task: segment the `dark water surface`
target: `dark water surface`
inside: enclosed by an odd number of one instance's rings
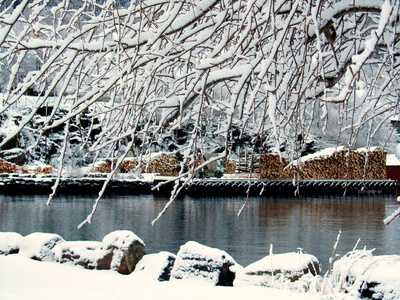
[[[337,253],[344,254],[353,249],[358,239],[361,239],[358,250],[365,246],[369,249],[376,248],[374,254],[400,254],[400,219],[396,220],[386,227],[382,220],[399,206],[394,195],[388,195],[353,197],[326,197],[292,198],[252,197],[239,218],[237,214],[245,197],[213,198],[195,198],[187,196],[175,200],[165,215],[152,227],[151,222],[167,203],[168,197],[153,195],[138,195],[126,196],[114,195],[104,197],[91,225],[86,225],[81,229],[77,229],[77,225],[90,213],[95,196],[60,196],[53,200],[52,206],[46,206],[47,196],[8,196],[0,195],[0,231],[13,231],[25,235],[35,232],[48,232],[57,233],[67,240],[94,240],[101,241],[105,235],[114,230],[125,229],[133,231],[144,240],[148,254],[163,251],[178,252],[180,246],[188,241],[192,240],[227,251],[240,264],[245,266],[267,255],[272,243],[274,253],[291,252],[301,248],[307,253],[316,255],[326,270],[338,232],[342,231]]]

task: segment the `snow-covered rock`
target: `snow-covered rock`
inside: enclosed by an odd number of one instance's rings
[[[235,276],[236,271],[242,267],[236,263],[234,259],[228,254],[225,251],[205,246],[193,241],[189,241],[184,245],[180,247],[174,266],[171,272],[171,281],[182,279],[199,279],[210,285],[232,286]]]
[[[334,263],[332,276],[334,280],[335,285],[339,292],[345,292],[356,297],[376,299],[400,299],[400,255],[391,255],[373,256],[372,251],[362,250],[356,250],[349,253]]]
[[[2,158],[7,161],[18,165],[23,165],[25,161],[26,155],[24,150],[20,148],[12,148],[14,149],[4,150],[0,151],[0,158]]]
[[[0,232],[0,254],[5,255],[19,253],[20,243],[23,237],[19,234],[15,232]]]
[[[44,261],[55,261],[55,256],[52,250],[57,244],[64,242],[63,238],[56,234],[35,232],[27,236],[23,237],[20,244],[20,248],[19,255],[23,255],[35,260]]]
[[[166,281],[170,280],[171,271],[174,265],[176,259],[176,255],[168,252],[163,251],[159,253],[145,255],[137,264],[135,270],[132,274],[134,276],[143,279],[143,278],[151,280]]]
[[[238,271],[234,282],[234,286],[265,286],[270,287],[274,286],[277,281],[280,284],[293,282],[301,278],[303,275],[308,274],[316,275],[320,273],[319,262],[316,257],[308,254],[300,253],[296,253],[291,253],[275,254],[267,256],[260,260]]]
[[[97,251],[97,256],[96,269],[110,269],[115,270],[122,274],[129,274],[134,271],[136,265],[142,258],[146,254],[144,242],[137,236],[133,232],[125,230],[121,230],[112,232],[103,238],[101,252]]]
[[[56,261],[60,263],[65,263],[75,265],[82,265],[86,267],[94,261],[90,261],[86,258],[89,256],[87,252],[101,249],[101,242],[93,241],[65,241],[56,245],[53,249],[54,256]]]

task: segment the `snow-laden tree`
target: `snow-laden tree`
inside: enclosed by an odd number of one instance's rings
[[[268,145],[278,153],[284,149],[289,158],[297,160],[308,138],[328,133],[351,148],[361,140],[367,147],[378,137],[382,147],[387,142],[380,130],[399,111],[399,1],[335,0],[231,0],[174,1],[156,0],[132,1],[122,6],[114,0],[84,0],[80,2],[43,0],[23,1],[0,1],[0,59],[2,67],[7,70],[1,109],[2,114],[18,105],[22,96],[33,88],[39,95],[35,104],[22,118],[17,127],[1,142],[0,148],[23,130],[33,130],[41,135],[86,113],[102,120],[101,131],[87,151],[96,152],[106,149],[112,157],[116,152],[120,162],[139,139],[142,154],[152,150],[149,145],[162,136],[190,123],[189,142],[177,148],[184,156],[183,164],[194,162],[197,151],[210,138],[217,140],[222,150],[221,157],[229,155],[233,128],[252,135],[254,143]],[[37,109],[50,104],[54,109],[40,128],[27,128]],[[61,119],[53,118],[57,111],[68,108]],[[68,147],[67,137],[60,153],[62,159]],[[23,68],[35,57],[35,68]]]

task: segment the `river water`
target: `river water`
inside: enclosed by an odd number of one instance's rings
[[[227,251],[239,264],[245,266],[269,254],[271,243],[274,253],[290,252],[302,248],[304,252],[315,255],[326,270],[339,231],[342,231],[336,254],[342,255],[353,249],[360,237],[358,248],[376,249],[374,254],[400,254],[400,219],[396,220],[386,227],[382,220],[399,206],[394,195],[357,196],[347,197],[318,197],[298,198],[252,197],[238,218],[237,214],[245,199],[244,197],[207,197],[197,198],[186,196],[176,199],[164,216],[152,227],[151,222],[167,203],[168,197],[153,195],[109,195],[104,197],[91,224],[77,230],[77,226],[91,211],[95,196],[86,195],[78,196],[60,196],[54,199],[51,206],[46,206],[47,196],[10,196],[0,195],[0,231],[13,231],[25,235],[35,232],[46,232],[57,233],[67,240],[94,240],[101,241],[105,235],[115,230],[125,229],[132,231],[145,241],[147,253],[163,251],[178,252],[180,246],[191,240]]]

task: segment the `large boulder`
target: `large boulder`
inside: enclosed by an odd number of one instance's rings
[[[144,242],[131,231],[119,230],[121,231],[115,231],[105,236],[102,242],[102,249],[93,253],[94,257],[97,257],[95,265],[96,269],[110,269],[115,270],[122,274],[129,274],[134,271],[136,265],[142,258],[146,254]]]
[[[25,161],[26,155],[24,150],[19,148],[12,148],[14,149],[4,150],[0,151],[0,158],[1,158],[9,162],[13,163],[17,165],[23,165]]]
[[[356,297],[375,299],[400,299],[400,255],[391,255],[373,256],[372,251],[364,250],[356,250],[350,252],[346,255],[334,263],[332,274],[335,286],[339,292],[344,292]]]
[[[55,256],[52,250],[57,244],[64,242],[63,238],[56,234],[35,232],[21,239],[19,255],[23,255],[35,260],[44,261],[55,261]]]
[[[15,254],[19,252],[20,244],[21,241],[23,237],[19,234],[15,232],[0,232],[0,254],[4,255]]]
[[[150,280],[167,281],[169,280],[171,275],[171,271],[174,265],[176,259],[176,255],[164,251],[159,253],[145,255],[137,264],[135,270],[132,275],[142,279],[145,278]]]
[[[202,245],[196,242],[191,241],[180,247],[180,250],[177,255],[174,266],[171,272],[171,280],[188,279],[199,279],[210,285],[233,286],[236,271],[241,268],[229,254],[222,250]]]
[[[95,241],[65,241],[56,245],[52,250],[54,254],[56,262],[77,265],[81,265],[87,268],[95,268],[90,266],[93,265],[93,261],[89,260],[88,258],[92,252],[101,249],[102,243]]]
[[[320,269],[318,259],[314,256],[302,253],[296,253],[274,254],[266,257],[238,271],[234,282],[234,286],[264,286],[271,287],[275,286],[275,283],[286,284],[300,279],[303,275],[308,274],[316,275],[320,273]]]

